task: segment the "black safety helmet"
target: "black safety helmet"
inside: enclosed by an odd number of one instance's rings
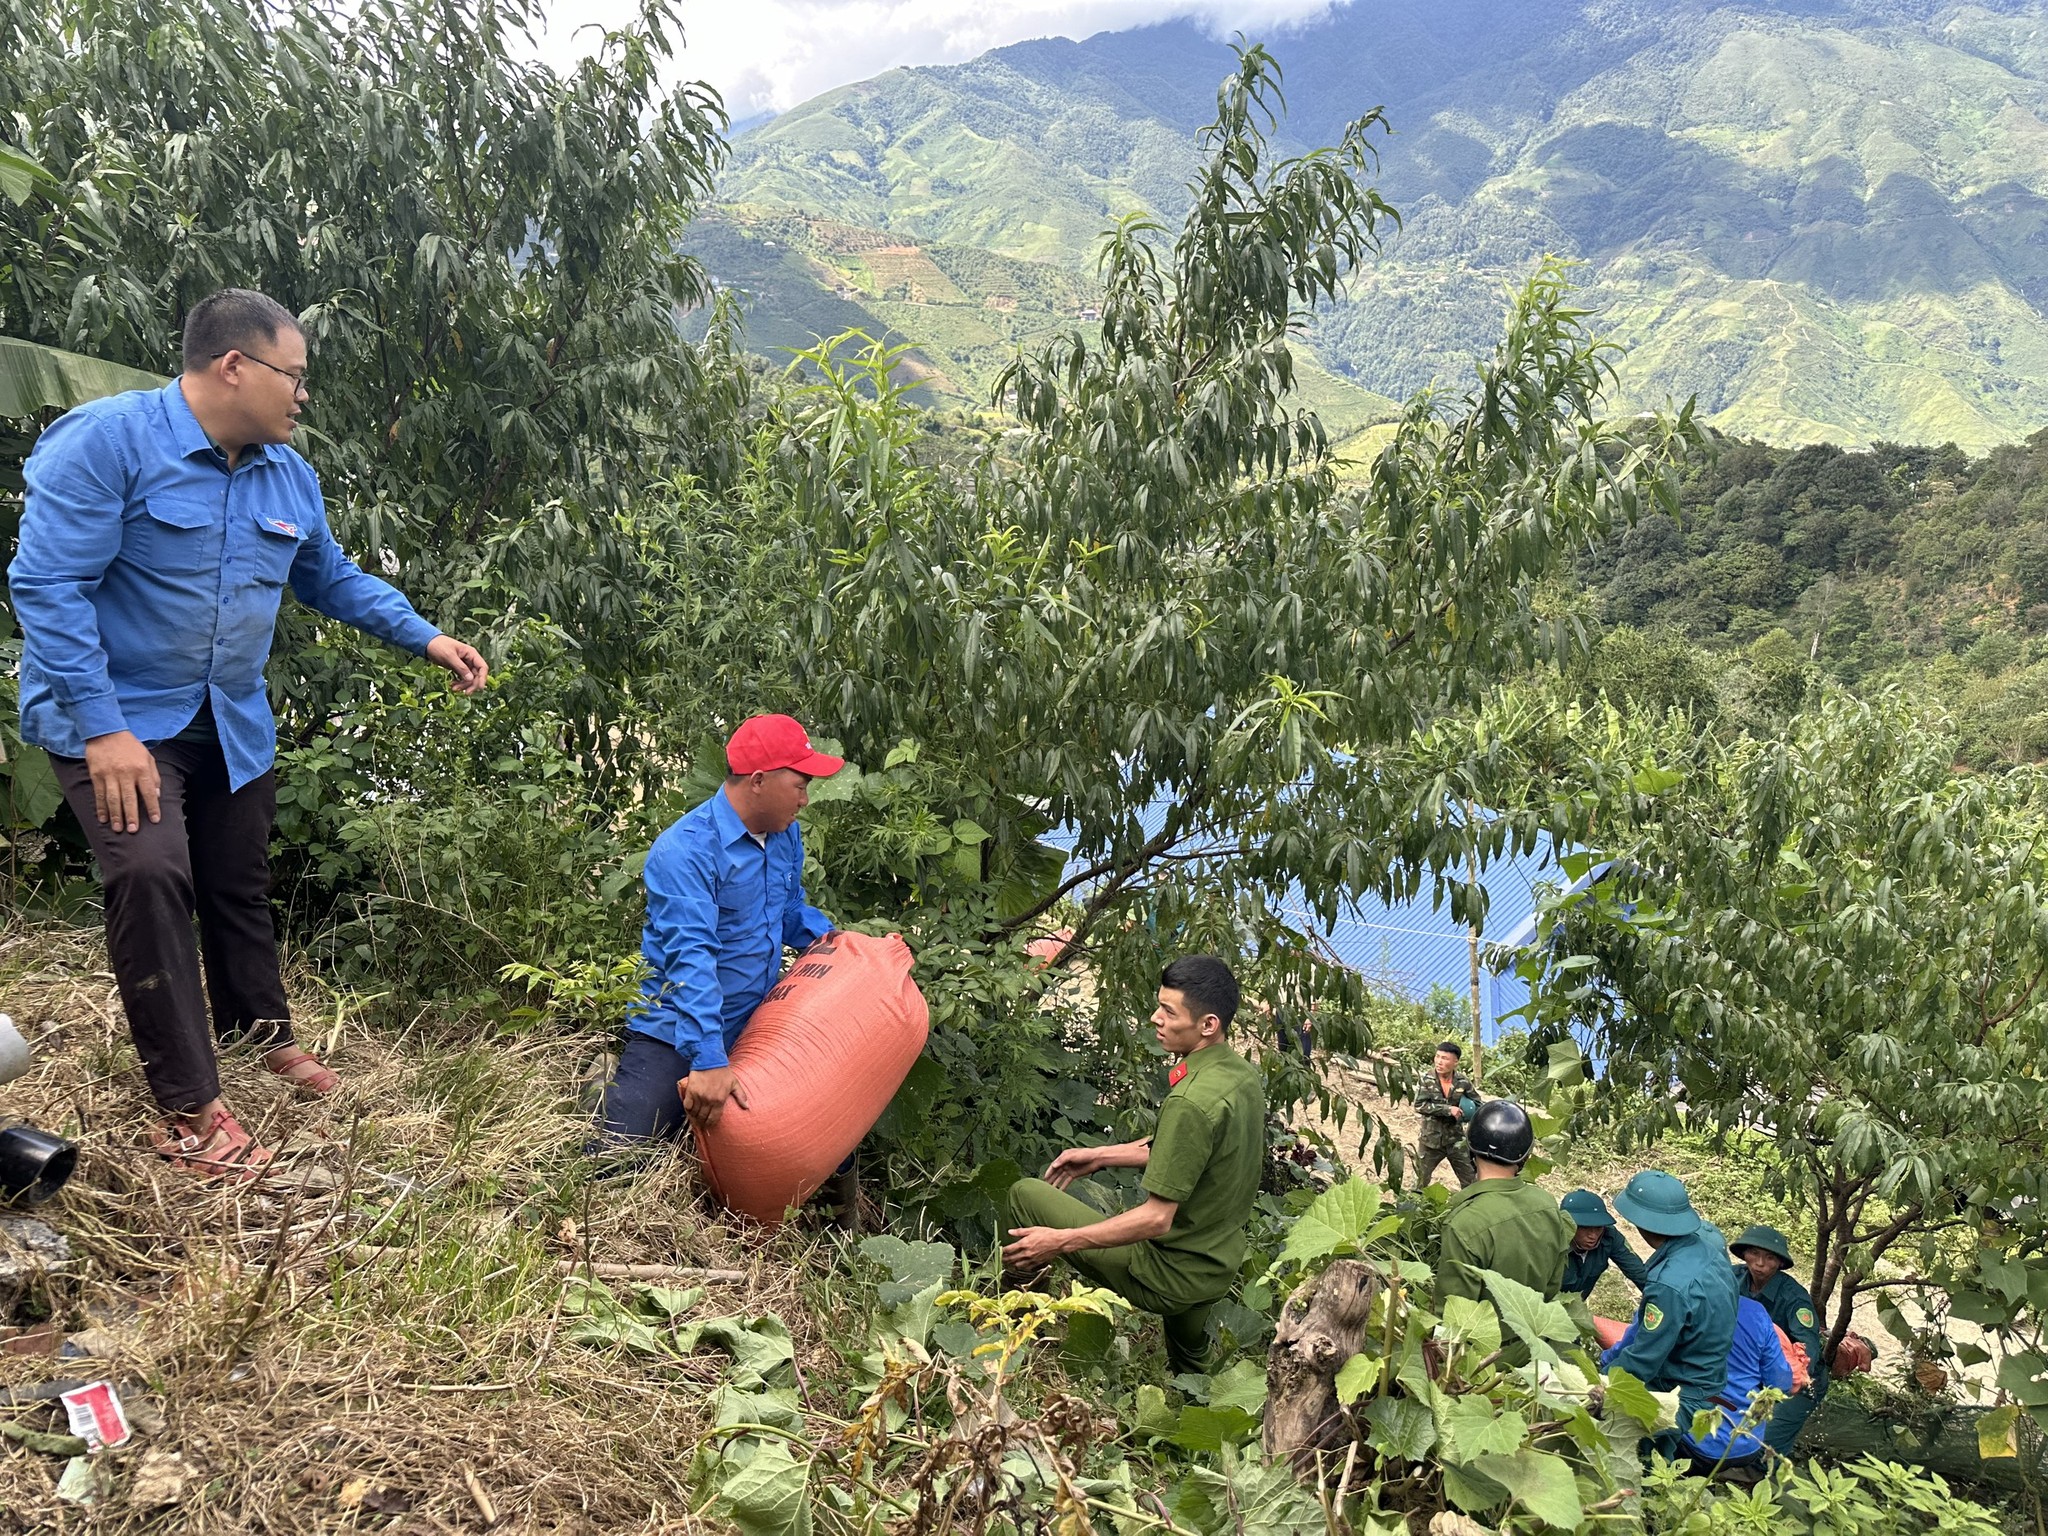
[[[1468,1143],[1474,1155],[1500,1164],[1519,1168],[1530,1156],[1534,1143],[1534,1131],[1528,1115],[1522,1107],[1508,1100],[1491,1100],[1481,1106],[1473,1117],[1468,1132]]]

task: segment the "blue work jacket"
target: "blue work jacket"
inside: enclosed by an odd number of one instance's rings
[[[1789,1395],[1794,1377],[1769,1312],[1756,1300],[1743,1296],[1739,1302],[1723,1388],[1716,1405],[1723,1411],[1714,1432],[1704,1440],[1692,1441],[1689,1422],[1681,1421],[1678,1429],[1702,1454],[1712,1459],[1745,1457],[1761,1450],[1764,1442],[1761,1423],[1737,1433],[1737,1428],[1748,1414],[1752,1398],[1760,1388],[1769,1387]]]
[[[391,585],[364,572],[342,552],[328,524],[318,479],[310,465],[287,445],[249,448],[233,470],[208,439],[175,381],[160,390],[131,392],[84,404],[58,419],[38,440],[25,465],[26,497],[17,552],[9,568],[10,596],[25,639],[19,682],[22,738],[62,757],[82,757],[87,739],[126,730],[148,743],[170,738],[192,723],[209,697],[232,788],[261,776],[275,761],[276,730],[263,677],[285,584],[309,607],[417,654],[439,634]]]
[[[1604,1229],[1600,1243],[1586,1254],[1568,1250],[1561,1292],[1589,1297],[1611,1263],[1640,1291],[1648,1280],[1648,1268],[1617,1229],[1610,1227]]]
[[[1601,1356],[1602,1368],[1624,1368],[1654,1391],[1679,1391],[1679,1426],[1683,1431],[1694,1413],[1714,1406],[1725,1382],[1736,1320],[1736,1287],[1727,1262],[1725,1239],[1718,1228],[1704,1220],[1695,1232],[1663,1244],[1646,1261],[1647,1279],[1635,1318],[1625,1336]]]
[[[656,841],[643,868],[648,913],[641,950],[651,968],[627,1027],[667,1042],[697,1070],[723,1067],[752,1013],[781,973],[784,946],[800,950],[833,929],[830,919],[806,902],[802,887],[803,845],[796,825],[756,842],[722,789],[670,826]]]

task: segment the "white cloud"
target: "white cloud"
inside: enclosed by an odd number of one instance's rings
[[[678,75],[707,81],[719,90],[736,120],[767,110],[784,110],[826,90],[900,66],[957,62],[1009,43],[1050,36],[1077,38],[1186,16],[1221,36],[1240,29],[1254,33],[1310,20],[1349,0],[1014,0],[1014,4],[980,0],[680,0],[685,39]],[[620,25],[636,12],[633,0],[560,0],[551,13],[544,52],[561,60],[589,46],[575,34],[586,25]]]

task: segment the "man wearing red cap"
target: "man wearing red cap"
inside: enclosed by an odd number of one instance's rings
[[[810,780],[838,773],[844,761],[813,750],[803,726],[786,715],[761,715],[744,721],[727,743],[728,777],[722,789],[667,829],[650,850],[643,874],[648,909],[642,951],[652,970],[627,1021],[628,1035],[602,1110],[603,1129],[609,1137],[663,1141],[678,1134],[686,1114],[707,1126],[716,1124],[730,1099],[744,1111],[747,1102],[728,1065],[728,1054],[756,1007],[781,974],[784,947],[801,949],[833,929],[830,919],[806,902],[802,886],[803,846],[795,819],[807,803]]]

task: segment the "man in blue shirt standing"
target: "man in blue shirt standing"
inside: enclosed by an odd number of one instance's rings
[[[652,970],[627,1021],[627,1037],[601,1112],[604,1132],[615,1139],[666,1140],[676,1136],[687,1117],[715,1127],[729,1099],[745,1110],[747,1100],[727,1061],[751,1014],[780,976],[784,947],[800,950],[832,930],[832,922],[805,900],[802,882],[804,852],[796,817],[807,804],[810,781],[839,772],[844,760],[813,750],[803,726],[786,715],[762,715],[744,721],[726,745],[729,775],[720,790],[668,828],[655,842],[644,867],[647,909],[642,952]]]
[[[205,1174],[251,1178],[271,1156],[238,1123],[222,1099],[213,1034],[262,1046],[269,1069],[316,1096],[339,1087],[335,1074],[293,1044],[269,898],[268,846],[275,818],[275,729],[263,677],[285,584],[308,606],[446,667],[465,694],[483,687],[488,668],[476,650],[437,631],[391,586],[357,568],[334,540],[315,471],[288,445],[307,394],[307,341],[294,315],[260,293],[229,288],[198,303],[185,324],[182,375],[162,390],[125,393],[73,409],[42,434],[25,466],[26,498],[9,591],[25,639],[19,678],[22,739],[45,749],[100,868],[110,960],[147,1081],[168,1118],[156,1149],[176,1166]]]

